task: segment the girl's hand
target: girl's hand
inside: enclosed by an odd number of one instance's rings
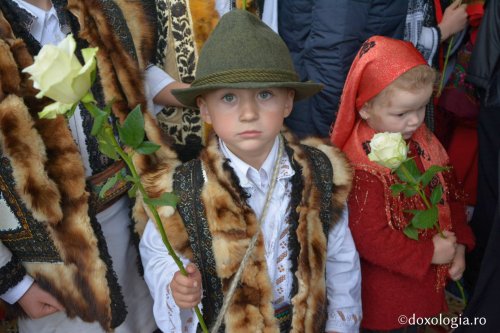
[[[459,280],[462,276],[466,266],[465,261],[465,246],[461,244],[460,243],[457,247],[455,256],[452,261],[448,272],[451,279],[455,281]]]

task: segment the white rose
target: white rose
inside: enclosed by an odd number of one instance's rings
[[[400,164],[407,159],[408,148],[401,134],[402,133],[391,133],[386,132],[375,134],[370,143],[371,152],[368,156],[369,160],[377,163],[393,170],[399,167]]]
[[[49,105],[40,113],[53,118],[57,114],[63,113],[69,110],[73,105],[77,103],[88,93],[92,83],[92,79],[96,64],[95,56],[97,52],[97,48],[87,48],[82,50],[82,55],[86,64],[82,66],[74,53],[76,48],[76,43],[72,35],[70,34],[56,46],[54,45],[44,45],[37,56],[34,57],[34,63],[30,66],[24,69],[23,72],[29,73],[36,89],[40,90],[36,97],[41,98],[44,96],[51,98],[59,104],[55,105]]]

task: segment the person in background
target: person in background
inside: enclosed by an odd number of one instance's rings
[[[120,182],[102,198],[98,198],[99,190],[109,178],[124,171],[123,166],[109,159],[98,150],[96,139],[90,135],[93,120],[81,105],[66,124],[62,116],[57,120],[40,120],[36,115],[48,101],[35,99],[31,81],[21,71],[30,64],[43,45],[60,43],[70,32],[76,37],[81,33],[95,43],[100,43],[97,30],[106,35],[107,41],[99,45],[98,62],[99,71],[110,71],[98,78],[92,91],[100,103],[116,98],[113,108],[116,117],[122,119],[137,100],[146,111],[147,90],[153,102],[181,105],[169,92],[174,87],[186,87],[153,66],[146,69],[152,46],[146,37],[155,29],[146,13],[145,4],[91,1],[3,0],[0,4],[1,65],[0,136],[0,297],[10,310],[26,313],[18,321],[20,333],[45,332],[103,332],[113,330],[118,333],[150,333],[156,330],[152,312],[152,301],[139,269],[137,250],[131,233],[130,202],[126,195],[128,188],[125,183]],[[88,41],[77,38],[78,48],[85,47]],[[109,47],[119,58],[119,62],[109,56]],[[120,83],[128,80],[138,83],[127,87]],[[142,79],[144,69],[146,78],[144,85]]]
[[[323,84],[324,88],[321,92],[310,98],[295,104],[292,114],[285,120],[285,124],[299,137],[303,137],[311,135],[325,137],[329,136],[330,126],[335,120],[341,95],[346,77],[355,55],[364,41],[372,35],[381,35],[403,39],[408,5],[408,1],[390,0],[361,1],[341,0],[343,1],[319,0],[298,1],[292,0],[279,0],[278,5],[278,30],[288,47],[301,81],[312,80]]]
[[[499,174],[500,136],[498,130],[500,126],[500,34],[500,19],[498,14],[500,10],[500,0],[487,0],[485,4],[484,15],[478,32],[475,46],[473,50],[467,74],[467,80],[478,88],[480,99],[480,106],[478,126],[479,152],[479,167],[477,197],[477,202],[470,225],[476,236],[477,240],[476,248],[467,256],[467,269],[465,273],[465,282],[472,292],[471,299],[463,315],[471,319],[475,317],[486,317],[486,325],[457,328],[457,332],[490,332],[497,331],[500,327],[500,318],[495,310],[497,301],[500,294],[499,276],[500,271],[498,257],[500,244],[499,239],[500,215]]]

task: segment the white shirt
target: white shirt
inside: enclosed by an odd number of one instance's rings
[[[327,282],[328,312],[327,331],[350,332],[358,332],[361,319],[361,280],[359,258],[348,226],[347,209],[345,209],[341,220],[329,231],[326,268]],[[277,182],[266,217],[262,225],[268,273],[273,284],[274,299],[273,304],[276,309],[285,303],[291,303],[289,298],[292,281],[291,266],[288,250],[288,218],[291,193],[290,178],[295,174],[286,155],[281,158]],[[154,314],[158,327],[164,332],[195,332],[198,321],[192,309],[182,310],[177,307],[170,293],[169,284],[178,268],[169,255],[153,222],[149,220],[140,243],[140,251],[145,270],[145,279],[154,298]],[[258,217],[260,217],[278,149],[278,139],[275,144],[260,170],[255,169],[239,159],[221,142],[221,151],[230,161],[243,189],[252,196],[247,201]],[[189,262],[186,258],[181,258],[185,265]],[[280,267],[284,268],[285,274],[278,272],[283,271]]]

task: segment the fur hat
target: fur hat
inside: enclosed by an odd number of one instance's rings
[[[322,89],[322,85],[311,82],[300,82],[294,68],[288,48],[281,38],[270,28],[257,17],[247,11],[235,9],[224,15],[202,48],[197,66],[195,78],[190,88],[173,90],[173,95],[182,103],[191,107],[197,107],[196,97],[207,91],[222,88],[239,88],[244,89],[282,87],[290,88],[296,90],[295,99],[299,100],[313,95]]]

